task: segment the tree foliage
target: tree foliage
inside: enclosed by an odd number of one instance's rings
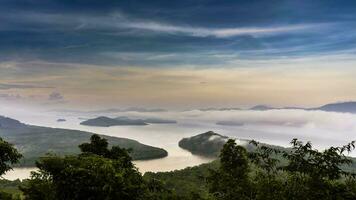
[[[207,179],[210,184],[210,191],[216,199],[229,200],[241,200],[250,199],[251,185],[248,175],[250,168],[248,159],[248,155],[246,149],[240,146],[237,146],[234,140],[229,140],[221,151],[220,158],[220,168],[216,171],[211,171],[211,176]]]
[[[5,141],[1,138],[0,139],[0,176],[13,168],[10,166],[19,162],[19,160],[22,156],[17,150],[17,149],[13,147],[13,145]]]
[[[311,142],[303,143],[294,138],[291,143],[292,147],[290,150],[282,150],[260,145],[254,141],[250,142],[257,147],[255,151],[247,153],[242,147],[235,144],[233,140],[229,140],[224,146],[221,152],[220,159],[221,165],[219,169],[212,172],[208,178],[210,187],[210,191],[214,193],[217,199],[249,199],[264,200],[293,199],[297,200],[302,199],[308,200],[321,199],[356,199],[355,176],[353,173],[342,170],[342,166],[353,164],[347,154],[355,148],[354,141],[342,147],[332,147],[321,152],[312,148]]]
[[[0,177],[8,171],[12,169],[12,165],[18,163],[20,158],[23,156],[18,152],[16,148],[13,147],[13,145],[0,138]],[[15,199],[14,195],[6,191],[3,191],[1,187],[0,190],[0,199],[5,200],[10,199],[8,200]]]
[[[276,148],[262,145],[252,140],[250,144],[255,147],[252,151],[248,151],[243,147],[236,144],[234,140],[228,140],[221,151],[218,162],[171,172],[157,173],[148,173],[143,177],[134,166],[127,150],[116,146],[110,148],[106,140],[94,134],[89,143],[85,143],[79,146],[82,152],[80,155],[62,157],[51,155],[42,158],[37,162],[37,166],[41,171],[32,173],[32,178],[21,184],[21,188],[27,200],[56,200],[97,199],[114,200],[118,199],[139,200],[219,200],[309,200],[321,199],[330,200],[356,200],[356,175],[349,171],[345,171],[345,166],[353,163],[347,155],[355,148],[354,141],[342,147],[331,147],[323,151],[314,150],[310,142],[304,143],[295,139],[291,143],[292,147],[288,149]],[[0,198],[11,198],[5,194]]]
[[[108,144],[106,140],[96,135],[92,135],[90,143],[85,143],[80,146],[83,154],[76,156],[70,156],[60,157],[53,155],[49,155],[40,159],[36,164],[40,172],[33,172],[31,179],[26,184],[21,187],[26,199],[31,200],[37,200],[41,199],[50,200],[55,200],[108,199],[145,199],[148,190],[141,175],[131,162],[131,159],[126,150],[119,147],[114,147],[108,150]]]

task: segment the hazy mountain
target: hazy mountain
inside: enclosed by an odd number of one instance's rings
[[[127,125],[140,126],[151,124],[162,124],[173,123],[177,123],[176,121],[156,118],[140,119],[132,119],[124,116],[115,118],[111,118],[103,116],[92,119],[91,119],[81,122],[82,125],[93,126],[107,127],[114,126],[123,126]]]
[[[245,124],[241,122],[229,121],[219,121],[215,124],[219,125],[228,126],[242,126]]]
[[[135,107],[132,107],[128,108],[122,108],[124,109],[114,108],[106,109],[102,110],[90,111],[92,113],[109,113],[126,112],[163,112],[167,111],[167,110],[159,108],[145,108]]]
[[[265,110],[277,109],[266,105],[257,105],[255,106],[250,108],[249,110],[266,111]]]
[[[94,126],[106,127],[115,126],[133,125],[137,126],[148,125],[148,124],[141,120],[134,120],[126,118],[111,118],[102,116],[96,118],[87,120],[80,123],[81,125]]]
[[[128,112],[164,112],[168,111],[166,109],[156,108],[145,108],[135,107],[132,107],[128,108],[111,108],[98,110],[86,111],[80,110],[62,109],[54,109],[49,111],[52,112],[69,113],[86,114],[91,113],[95,114],[102,113],[109,113]]]
[[[327,104],[323,106],[315,108],[308,109],[311,110],[319,110],[331,112],[335,112],[350,113],[356,113],[356,102],[343,102],[339,103],[335,103]]]
[[[292,107],[279,107],[281,108],[276,107],[272,107],[265,105],[258,105],[251,108],[248,110],[257,110],[261,111],[279,109],[293,109],[312,110],[318,110],[330,112],[352,113],[356,113],[356,102],[342,102],[338,103],[332,103],[324,105],[319,107],[311,108]]]
[[[61,155],[73,154],[80,153],[78,145],[85,142],[88,142],[90,137],[93,133],[81,131],[73,130],[52,128],[26,125],[16,120],[10,119],[11,118],[0,117],[0,137],[15,145],[16,147],[24,156],[21,162],[21,166],[33,166],[35,161],[41,156],[42,156],[49,152]],[[111,137],[102,135],[101,137],[107,138],[110,145],[118,145],[123,148],[132,149],[131,156],[136,160],[160,158],[168,155],[168,153],[163,149],[142,144],[134,140],[123,138]]]
[[[243,110],[240,108],[236,108],[230,107],[232,108],[227,107],[223,108],[215,108],[211,107],[213,108],[203,108],[198,110],[203,111],[222,111],[237,110]]]

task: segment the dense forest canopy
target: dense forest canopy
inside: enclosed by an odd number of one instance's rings
[[[255,146],[255,151],[249,151],[244,147],[236,144],[234,140],[230,139],[226,142],[221,151],[218,160],[211,163],[172,172],[147,173],[143,176],[133,164],[128,150],[115,146],[110,147],[106,139],[94,134],[88,143],[84,143],[79,146],[82,153],[78,155],[61,156],[48,154],[37,161],[38,172],[33,172],[29,180],[11,182],[7,181],[0,182],[2,199],[52,200],[73,199],[135,199],[139,200],[148,199],[156,200],[163,199],[173,199],[238,200],[266,200],[303,199],[307,200],[322,199],[356,199],[356,175],[352,172],[343,170],[342,166],[352,164],[352,160],[346,155],[356,147],[354,141],[342,147],[331,147],[321,152],[312,148],[311,142],[303,143],[296,139],[292,140],[291,147],[288,151],[262,145],[255,141],[251,141],[249,145]],[[9,143],[1,140],[7,151],[1,151],[2,155],[12,155],[6,160],[2,160],[2,166],[6,166],[6,170],[12,169],[10,164],[15,164],[21,156]],[[20,190],[12,190],[15,184]],[[280,158],[277,154],[283,156],[283,162]]]

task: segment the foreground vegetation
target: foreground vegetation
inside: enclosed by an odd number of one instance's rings
[[[107,140],[97,135],[93,135],[90,142],[78,145],[82,152],[78,155],[66,156],[48,155],[37,162],[37,166],[41,171],[32,174],[30,179],[18,184],[22,194],[9,195],[9,191],[1,193],[3,199],[12,199],[21,198],[29,200],[45,200],[118,199],[148,200],[170,199],[197,200],[201,199],[210,200],[298,200],[303,199],[307,200],[322,199],[330,200],[339,199],[356,199],[356,176],[352,172],[343,170],[342,166],[352,165],[352,161],[346,155],[355,148],[354,141],[342,147],[332,147],[322,152],[313,149],[310,143],[305,144],[295,139],[291,143],[292,147],[287,151],[262,145],[252,140],[249,145],[255,146],[255,150],[249,152],[243,147],[236,144],[234,140],[228,140],[223,147],[218,160],[211,163],[172,172],[158,173],[146,173],[143,177],[132,163],[132,159],[127,150],[117,146],[109,147]],[[14,157],[8,157],[4,161],[4,171],[11,169],[10,164],[14,164],[19,158],[18,152],[10,146],[10,151]],[[283,163],[278,159],[280,155],[284,158]]]

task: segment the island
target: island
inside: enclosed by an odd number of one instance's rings
[[[249,151],[254,151],[257,147],[251,144],[250,145],[250,140],[244,139],[230,138],[226,136],[221,135],[212,131],[210,131],[190,137],[181,139],[179,142],[179,147],[188,151],[192,153],[192,154],[209,157],[215,157],[219,156],[220,152],[224,145],[228,140],[229,139],[234,139],[237,144],[244,147]],[[271,145],[269,144],[260,143],[259,145],[267,146],[272,148],[279,149],[284,149],[283,147]]]
[[[14,145],[19,150],[23,157],[20,163],[20,167],[29,166],[34,166],[36,160],[47,153],[53,153],[59,155],[67,155],[80,153],[78,145],[88,141],[93,133],[75,130],[52,128],[29,125],[20,122],[20,121],[5,117],[0,116],[0,137]],[[168,155],[167,151],[163,149],[139,143],[140,142],[129,139],[100,135],[101,137],[106,138],[111,146],[117,145],[122,148],[131,149],[131,153],[130,154],[134,160],[143,160],[160,158],[165,157]]]
[[[151,124],[166,124],[177,123],[176,121],[156,118],[140,119],[132,119],[124,116],[113,118],[102,116],[95,118],[86,120],[80,123],[81,125],[92,126],[104,127],[117,126],[143,126]]]
[[[183,139],[179,141],[179,147],[189,151],[193,154],[207,156],[218,156],[223,146],[229,138],[221,135],[212,131],[207,131],[209,132],[204,133],[191,137],[187,138],[183,138]]]

